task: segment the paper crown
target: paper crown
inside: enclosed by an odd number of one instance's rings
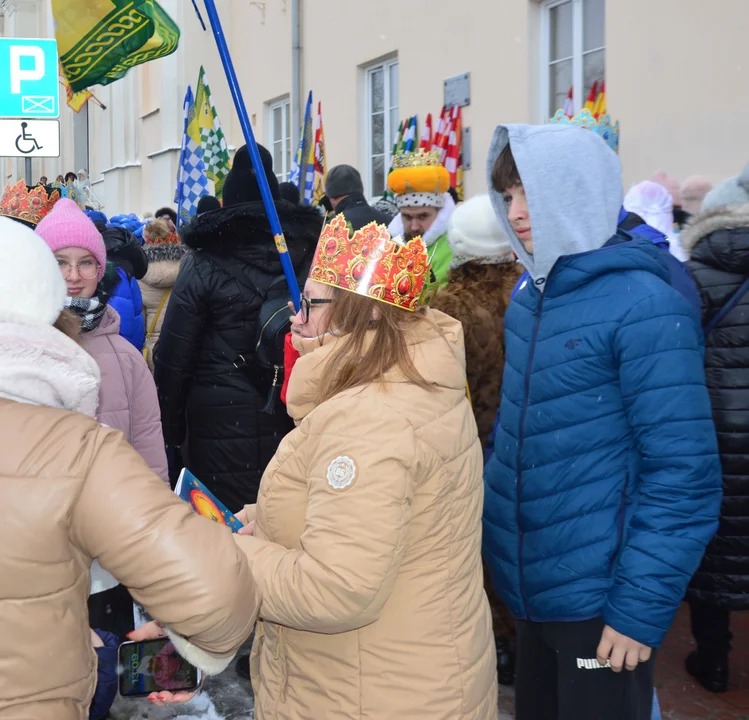
[[[598,120],[586,109],[582,110],[579,114],[570,119],[566,114],[564,110],[559,109],[549,122],[555,124],[575,126],[594,131],[605,140],[612,150],[618,153],[619,149],[620,125],[618,121],[613,125],[611,118],[608,114],[600,116]]]
[[[60,198],[60,193],[56,190],[49,192],[42,185],[29,189],[24,181],[20,181],[15,185],[6,187],[0,202],[0,216],[8,217],[19,221],[33,228],[49,213]]]
[[[393,161],[393,169],[388,178],[388,187],[395,195],[402,195],[408,193],[432,193],[441,194],[447,192],[450,186],[450,174],[442,164],[440,152],[436,151],[431,152],[420,149],[418,151],[409,153],[401,152],[395,155]]]
[[[315,253],[309,278],[317,282],[371,298],[410,311],[416,310],[428,279],[430,268],[426,247],[420,236],[406,243],[399,238],[392,238],[385,226],[373,222],[356,231],[351,231],[343,214],[335,217],[323,230]]]

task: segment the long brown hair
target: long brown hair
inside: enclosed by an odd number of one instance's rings
[[[54,324],[54,328],[61,332],[68,337],[76,342],[80,342],[81,326],[79,318],[68,309],[63,310]]]
[[[336,289],[327,320],[327,329],[341,336],[338,346],[326,367],[326,374],[321,383],[319,402],[323,402],[345,390],[364,385],[383,382],[385,374],[394,367],[399,368],[407,381],[427,390],[435,389],[422,376],[414,365],[407,341],[407,332],[417,324],[427,321],[421,311],[413,313],[361,295]],[[374,335],[368,343],[368,335],[371,331]]]

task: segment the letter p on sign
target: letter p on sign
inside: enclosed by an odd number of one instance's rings
[[[22,94],[21,84],[25,81],[38,81],[44,78],[45,74],[45,57],[42,48],[34,46],[25,46],[15,45],[10,47],[10,79],[11,93],[17,95]],[[24,57],[29,58],[33,58],[33,68],[29,69],[22,69],[21,65],[21,61]]]

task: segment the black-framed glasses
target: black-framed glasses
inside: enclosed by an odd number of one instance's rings
[[[334,299],[311,299],[302,294],[300,300],[300,309],[303,323],[307,323],[309,320],[311,307],[320,305],[331,304]]]
[[[99,270],[99,265],[96,260],[88,259],[76,264],[72,264],[62,260],[58,260],[58,266],[63,277],[66,281],[69,278],[74,267],[76,268],[80,278],[87,280],[91,280],[97,277]]]

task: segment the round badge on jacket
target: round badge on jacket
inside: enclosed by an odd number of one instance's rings
[[[356,476],[356,466],[354,462],[350,457],[344,456],[340,456],[333,460],[330,464],[327,471],[327,479],[330,486],[337,490],[341,490],[350,486],[353,482]]]

